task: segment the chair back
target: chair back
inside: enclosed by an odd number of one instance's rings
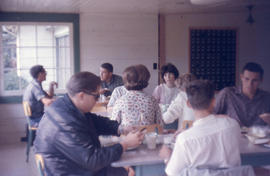
[[[44,167],[45,169],[44,162],[43,158],[41,154],[35,154],[35,158],[38,169],[40,176],[45,176],[45,172]]]
[[[23,101],[23,107],[25,116],[30,117],[32,114],[29,102],[25,101]]]

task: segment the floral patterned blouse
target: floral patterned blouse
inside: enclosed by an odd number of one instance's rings
[[[158,124],[162,125],[163,124],[160,109],[158,103],[155,98],[141,91],[137,91],[131,90],[132,91],[128,91],[126,95],[124,95],[117,100],[113,108],[112,117],[113,120],[117,120],[121,125],[121,126],[125,126],[144,125]]]

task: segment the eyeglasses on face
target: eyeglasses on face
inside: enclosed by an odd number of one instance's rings
[[[95,99],[97,102],[98,98],[99,100],[100,94],[87,93],[87,94],[92,95]]]

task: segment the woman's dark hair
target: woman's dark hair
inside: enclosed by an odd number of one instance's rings
[[[215,86],[211,81],[207,80],[194,80],[187,85],[186,90],[187,96],[190,103],[193,109],[199,110],[203,110],[208,109],[214,96],[215,92]]]
[[[260,74],[260,78],[262,79],[264,74],[264,71],[260,64],[254,63],[255,62],[250,62],[248,63],[243,67],[242,72],[243,74],[245,70],[252,72],[258,73]]]
[[[66,87],[69,95],[73,96],[78,93],[81,92],[89,93],[94,92],[97,90],[98,86],[100,86],[101,82],[100,78],[94,74],[89,72],[81,72],[74,74],[70,79],[67,84]]]
[[[30,70],[30,73],[33,78],[37,79],[39,73],[44,73],[45,71],[44,67],[41,65],[34,65],[36,66],[32,66]]]
[[[108,63],[104,63],[100,66],[103,68],[112,73],[113,72],[113,68],[112,64]]]
[[[148,82],[150,78],[150,73],[147,68],[146,66],[142,65],[134,65],[136,66],[131,66],[126,68],[123,73],[123,79],[124,85],[127,90],[141,90],[147,87],[148,86]]]
[[[166,63],[168,64],[162,66],[161,68],[161,72],[162,80],[165,81],[164,78],[165,73],[170,73],[174,74],[176,80],[178,78],[179,74],[178,70],[173,64],[169,63]]]

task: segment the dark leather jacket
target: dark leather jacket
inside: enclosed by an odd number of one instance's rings
[[[34,144],[35,149],[35,153],[38,153],[42,155],[44,159],[46,176],[93,176],[106,175],[106,169],[112,162],[117,160],[121,157],[123,150],[122,146],[119,143],[109,147],[101,147],[98,137],[100,135],[117,135],[118,124],[116,121],[112,121],[105,117],[98,116],[91,113],[82,114],[74,105],[67,94],[65,96],[56,100],[53,104],[46,108],[45,113],[39,125],[39,126]]]

